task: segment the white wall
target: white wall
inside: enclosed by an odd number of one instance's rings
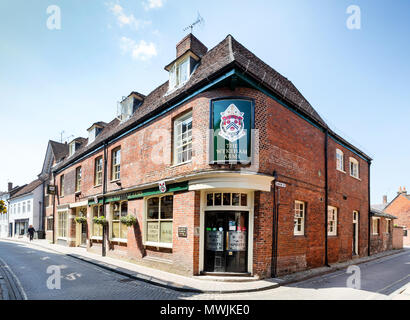
[[[15,234],[15,221],[18,220],[28,219],[28,225],[33,225],[33,226],[37,232],[40,228],[40,212],[43,200],[42,195],[42,184],[34,190],[29,194],[24,195],[20,197],[16,198],[10,200],[9,222],[13,224],[13,236],[19,236]],[[25,204],[25,212],[23,212],[23,204]],[[28,203],[30,203],[30,208],[28,211]],[[18,209],[20,204],[20,213]]]

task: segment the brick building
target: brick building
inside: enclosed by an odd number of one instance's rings
[[[395,220],[395,224],[403,228],[404,234],[403,244],[406,246],[410,246],[410,196],[407,192],[406,187],[400,187],[397,195],[391,202],[387,203],[387,198],[385,203],[384,212],[391,214],[397,217],[397,220]]]
[[[391,215],[372,207],[371,210],[371,232],[370,243],[371,241],[370,253],[373,254],[379,253],[384,251],[388,251],[394,249],[393,242],[394,236],[398,236],[394,233],[399,233],[403,231],[394,229],[395,220],[398,218],[392,215]]]
[[[367,255],[369,247],[369,177],[371,158],[331,130],[291,82],[267,65],[229,35],[211,51],[191,34],[177,44],[176,58],[164,68],[169,74],[169,80],[147,95],[133,92],[120,103],[121,113],[109,123],[95,122],[88,128],[88,139],[78,138],[69,143],[69,155],[53,167],[53,182],[58,190],[52,210],[47,211],[48,219],[55,217],[55,243],[73,246],[84,245],[91,251],[182,274],[195,275],[203,273],[256,275],[262,278],[294,272]],[[128,227],[120,220],[130,216],[137,218],[134,226]],[[93,220],[104,216],[108,223],[104,228]],[[77,223],[75,217],[87,218],[87,223]]]

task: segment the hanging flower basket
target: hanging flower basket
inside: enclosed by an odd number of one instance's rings
[[[101,217],[95,217],[93,218],[93,222],[96,224],[102,225],[106,225],[108,223],[105,217],[103,216],[99,216]]]
[[[75,217],[75,221],[79,224],[86,224],[87,222],[87,218],[82,216],[80,217]]]
[[[0,200],[0,214],[6,214],[7,212],[7,208],[4,201],[2,200]]]
[[[130,215],[124,217],[123,218],[122,216],[120,220],[122,224],[124,224],[129,227],[134,226],[137,222],[136,218],[134,216]]]

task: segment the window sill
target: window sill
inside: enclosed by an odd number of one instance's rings
[[[95,185],[92,187],[97,188],[102,186],[102,184],[97,184],[99,185]]]
[[[360,181],[363,181],[358,177],[356,177],[352,175],[350,175],[351,177]]]
[[[171,250],[173,246],[172,243],[165,243],[149,242],[145,242],[144,245],[145,246],[161,248],[171,248]]]
[[[76,191],[75,194],[76,196],[81,194],[81,189],[80,191]]]
[[[119,179],[115,180],[110,180],[110,183],[118,183],[119,182],[120,184],[121,180],[122,179]]]
[[[293,237],[296,238],[306,238],[308,237],[304,234],[294,234]]]
[[[103,237],[99,236],[93,236],[92,235],[91,240],[103,240]]]
[[[57,240],[63,240],[68,241],[68,238],[64,237],[57,237]]]
[[[177,167],[185,165],[192,163],[192,160],[188,161],[172,165],[171,168]]]
[[[336,170],[342,173],[346,174],[346,171],[339,169]]]
[[[112,238],[111,237],[110,242],[126,243],[129,241],[127,239],[117,238]]]
[[[337,233],[336,235],[334,234],[330,235],[329,233],[328,236],[330,238],[336,238],[338,237]]]

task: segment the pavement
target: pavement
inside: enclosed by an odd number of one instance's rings
[[[44,240],[37,240],[30,243],[26,240],[0,241],[0,257],[7,258],[7,262],[17,274],[16,278],[20,278],[25,288],[29,288],[28,299],[77,299],[76,295],[69,290],[64,290],[64,294],[50,295],[50,290],[44,291],[44,285],[47,281],[45,270],[52,264],[62,266],[64,271],[63,280],[67,280],[65,286],[70,288],[74,282],[81,287],[88,283],[80,297],[87,299],[105,299],[105,291],[98,288],[101,281],[109,283],[110,287],[110,293],[118,291],[114,298],[125,299],[175,299],[324,299],[345,297],[352,299],[386,299],[394,290],[395,296],[406,298],[407,288],[401,288],[409,283],[409,263],[410,250],[389,252],[348,262],[334,265],[330,268],[319,268],[275,279],[261,280],[249,279],[245,282],[231,282],[239,279],[226,278],[227,282],[215,281],[201,277],[186,277],[150,268],[108,257],[104,257],[88,252],[83,248],[71,248],[52,244]],[[362,281],[367,287],[363,290],[358,290],[346,287],[346,279],[349,275],[345,271],[348,265],[353,263],[362,269],[369,270],[365,275],[374,274],[380,274],[384,270],[379,268],[384,264],[389,264],[388,269],[392,271],[394,266],[400,266],[400,272],[388,275],[384,280],[374,287],[373,278]],[[33,267],[27,267],[31,263],[26,260],[32,256],[36,262]],[[33,283],[38,283],[44,296],[35,290]],[[36,269],[38,272],[25,273],[29,269]],[[391,292],[380,290],[387,286]]]

